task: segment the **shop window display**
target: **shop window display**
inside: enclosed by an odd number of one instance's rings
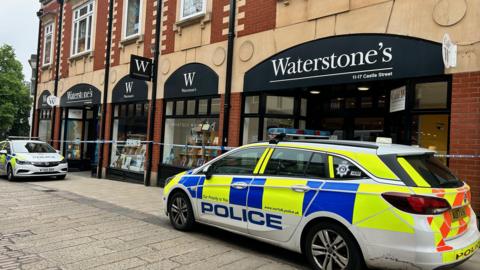
[[[143,173],[145,160],[146,146],[143,142],[146,141],[147,135],[147,127],[148,105],[147,103],[135,103],[137,104],[119,105],[114,105],[114,116],[112,132],[112,138],[116,143],[112,143],[112,149],[110,167],[115,169],[139,173]]]
[[[169,104],[175,104],[176,108],[171,110],[176,113],[165,120],[165,127],[163,157],[163,164],[177,167],[188,168],[192,168],[200,166],[218,156],[222,152],[217,148],[221,143],[219,136],[219,120],[218,116],[220,100],[218,98],[206,99],[203,98],[198,100],[194,99],[178,101]],[[195,117],[195,115],[203,115],[203,117]],[[190,116],[185,117],[186,114]]]

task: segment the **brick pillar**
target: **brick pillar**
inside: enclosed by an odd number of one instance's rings
[[[241,107],[242,97],[241,93],[231,93],[230,106],[229,124],[228,141],[228,146],[232,146],[234,147],[239,146],[240,138]],[[224,115],[223,111],[224,105],[224,101],[225,95],[221,95],[220,100],[221,98],[220,106],[221,110],[219,118],[219,128],[218,126],[219,133],[219,137],[221,138],[220,142],[224,141],[223,140],[223,136],[222,131],[223,131]]]
[[[55,114],[55,123],[51,123],[53,124],[53,133],[54,131],[53,138],[54,142],[52,144],[55,149],[60,149],[60,140],[63,140],[63,138],[60,138],[61,134],[60,135],[61,127],[61,123],[62,119],[61,112],[61,108],[57,107],[54,107],[53,111]]]
[[[155,119],[153,125],[154,130],[153,131],[153,141],[156,143],[160,143],[161,141],[163,129],[163,99],[156,99]],[[150,182],[152,186],[157,186],[158,184],[157,178],[158,166],[161,160],[160,153],[161,148],[159,144],[154,144],[152,148],[152,170],[150,178]],[[152,108],[150,104],[150,111]],[[148,152],[147,155],[148,157]]]
[[[473,72],[469,73],[453,74],[451,117],[450,138],[450,154],[469,155],[480,155],[480,72]],[[472,196],[472,205],[476,212],[480,214],[480,158],[452,158],[449,163],[450,167],[460,179],[464,180],[471,186]]]
[[[103,138],[99,138],[99,140],[110,140],[111,132],[112,111],[113,107],[111,103],[108,103],[106,106],[105,131],[103,135]],[[106,143],[101,146],[102,148],[103,146],[103,153],[102,168],[106,169],[109,167],[109,163],[110,147],[111,144]],[[105,176],[107,175],[103,174],[101,175]]]
[[[39,116],[40,116],[39,111],[39,109],[34,109],[34,113],[33,111],[34,117],[32,118],[36,120],[33,122],[32,123],[32,136],[34,137],[38,137],[39,121],[40,121]]]

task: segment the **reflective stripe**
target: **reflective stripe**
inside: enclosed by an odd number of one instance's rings
[[[259,160],[253,172],[253,174],[258,174],[262,165],[263,164],[265,159],[267,155],[271,149],[266,149]]]
[[[204,200],[221,203],[228,204],[230,199],[230,186],[232,181],[232,177],[228,176],[218,176],[216,175],[209,180],[205,180],[203,187],[202,195],[201,199]]]
[[[417,186],[422,187],[432,187],[426,181],[411,165],[405,158],[401,157],[397,158],[397,159],[399,163],[402,167],[412,179],[416,184]]]
[[[263,174],[267,165],[269,160],[271,157],[273,153],[274,149],[269,149],[268,153],[264,160],[264,162],[263,162],[259,173],[262,174]]]
[[[299,216],[303,216],[303,205],[304,197],[305,193],[292,191],[291,187],[297,185],[306,186],[308,181],[306,180],[289,179],[267,178],[264,186],[262,206],[262,210],[270,212],[274,212],[291,215]]]
[[[329,172],[329,177],[333,179],[334,178],[335,178],[334,172],[334,168],[333,166],[334,160],[333,156],[328,156],[328,160]]]
[[[442,255],[443,263],[450,263],[468,258],[470,255],[474,254],[475,251],[480,248],[480,240],[462,249],[455,250],[447,252],[444,252]]]

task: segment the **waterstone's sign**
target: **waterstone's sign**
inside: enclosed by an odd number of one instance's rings
[[[118,81],[112,92],[112,103],[118,103],[133,102],[146,101],[148,98],[148,86],[146,82],[142,80],[137,79],[127,75]]]
[[[368,81],[428,76],[443,74],[444,70],[441,44],[413,38],[392,35],[364,34],[362,35],[350,35],[333,37],[317,40],[302,44],[286,50],[262,62],[246,73],[244,87],[246,92],[250,91],[271,90],[335,84],[363,82]]]
[[[52,107],[48,104],[48,97],[51,96],[51,92],[47,90],[44,90],[40,96],[39,98],[39,102],[38,107],[41,109],[48,109]]]
[[[196,63],[192,63],[183,66],[178,69],[169,77],[165,83],[165,98],[180,98],[213,95],[218,94],[218,75],[209,67],[203,64]]]
[[[101,95],[99,90],[95,87],[91,85],[87,84],[77,84],[68,90],[61,98],[60,103],[61,107],[78,107],[88,105],[95,105],[100,104]]]

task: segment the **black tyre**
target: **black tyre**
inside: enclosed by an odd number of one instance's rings
[[[11,169],[11,165],[8,165],[7,168],[7,177],[8,181],[15,181],[16,177],[15,176],[12,167]]]
[[[306,256],[313,269],[322,270],[338,270],[342,269],[353,270],[358,270],[365,269],[364,264],[363,256],[356,241],[350,233],[343,226],[330,222],[322,222],[312,226],[307,233],[303,249]]]
[[[183,192],[175,192],[169,200],[168,208],[169,218],[171,223],[175,229],[183,231],[187,231],[192,229],[195,224],[195,220],[193,210],[188,196]]]
[[[60,180],[62,180],[66,178],[66,175],[58,175],[60,176],[55,176],[55,179]]]

